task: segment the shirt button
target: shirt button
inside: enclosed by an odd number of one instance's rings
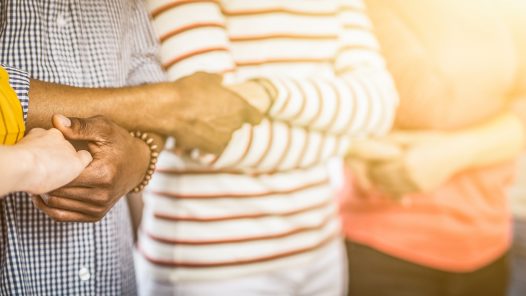
[[[85,281],[89,280],[91,276],[89,270],[85,267],[83,267],[79,270],[78,275],[81,281]]]
[[[67,22],[65,16],[63,14],[59,14],[57,17],[56,22],[58,27],[62,27],[66,26]]]

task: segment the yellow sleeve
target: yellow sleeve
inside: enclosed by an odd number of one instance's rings
[[[15,144],[17,142],[23,137],[25,130],[23,115],[23,111],[19,101],[15,92],[11,87],[9,83],[9,75],[4,68],[0,67],[0,144],[9,145]]]

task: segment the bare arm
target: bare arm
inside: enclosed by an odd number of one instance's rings
[[[178,145],[189,148],[198,148],[209,153],[217,153],[223,150],[233,131],[239,128],[244,122],[257,123],[261,118],[260,112],[251,106],[234,93],[222,87],[220,77],[215,75],[198,73],[192,76],[169,83],[162,83],[120,88],[80,88],[32,80],[29,94],[31,102],[28,118],[28,127],[49,127],[51,116],[58,113],[71,117],[84,118],[99,115],[103,115],[128,130],[138,130],[152,132],[163,135],[176,137]]]

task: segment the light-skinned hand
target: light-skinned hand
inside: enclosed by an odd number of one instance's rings
[[[70,182],[77,177],[92,160],[92,157],[89,152],[84,150],[76,151],[74,147],[67,141],[59,130],[54,128],[47,130],[38,128],[34,128],[15,146],[11,147],[27,155],[29,171],[20,182],[18,190],[36,194],[41,194],[49,192]]]

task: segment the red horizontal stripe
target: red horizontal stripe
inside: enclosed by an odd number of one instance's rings
[[[152,10],[151,14],[152,18],[156,17],[160,14],[170,9],[183,5],[190,4],[207,2],[210,3],[216,3],[217,5],[218,1],[216,0],[175,0],[171,3],[169,3]]]
[[[338,235],[338,233],[333,233],[323,240],[311,246],[286,252],[248,259],[242,259],[233,261],[213,262],[206,263],[196,262],[183,262],[155,259],[147,255],[139,244],[138,249],[144,257],[146,259],[152,263],[159,266],[177,268],[193,268],[222,267],[240,265],[260,263],[301,254],[313,251],[320,248],[333,241]]]
[[[317,225],[305,227],[299,227],[285,232],[268,235],[266,235],[247,237],[231,238],[216,240],[200,240],[194,241],[190,240],[186,240],[168,239],[156,236],[146,232],[145,233],[152,239],[165,244],[195,245],[202,245],[221,244],[236,243],[257,241],[266,240],[278,239],[294,235],[301,233],[315,231],[323,229],[333,218],[334,220],[336,215],[332,214],[327,217],[321,222]]]
[[[296,34],[266,34],[264,35],[256,35],[234,36],[230,36],[230,40],[235,42],[248,41],[253,41],[271,39],[294,39],[317,40],[333,40],[339,37],[335,34],[316,35]]]
[[[194,56],[208,53],[213,52],[220,51],[229,52],[228,48],[224,47],[212,47],[208,48],[205,48],[196,50],[185,54],[175,58],[164,64],[163,67],[166,69],[181,61]]]
[[[182,33],[188,31],[201,28],[216,28],[225,29],[225,28],[224,24],[215,22],[203,22],[199,23],[194,23],[178,28],[177,28],[166,33],[159,37],[160,41],[163,42],[170,38],[174,36]]]
[[[237,66],[253,66],[266,64],[277,63],[312,63],[331,62],[331,58],[294,58],[290,57],[292,58],[278,58],[262,60],[246,61],[236,61]]]
[[[256,177],[268,175],[284,174],[293,172],[299,170],[308,170],[318,165],[316,163],[315,165],[303,167],[295,167],[290,169],[282,170],[275,170],[277,169],[266,171],[246,171],[234,169],[197,169],[193,170],[187,169],[179,169],[157,168],[156,173],[168,175],[178,176],[195,175],[218,175],[223,174],[238,175],[242,175],[252,177]]]
[[[214,194],[188,195],[171,193],[167,192],[151,191],[153,193],[157,195],[166,197],[184,199],[219,198],[242,198],[259,197],[263,197],[271,195],[285,194],[290,194],[317,187],[329,184],[329,179],[323,179],[323,180],[307,184],[297,187],[291,189],[279,190],[272,190],[264,192],[248,193],[224,193]]]
[[[222,11],[224,15],[229,16],[239,16],[256,15],[261,14],[282,13],[306,16],[337,16],[337,11],[324,12],[316,11],[307,11],[295,10],[284,8],[260,8],[258,9],[234,10],[227,10],[223,9]]]
[[[191,217],[175,216],[167,214],[159,213],[155,213],[154,217],[158,219],[171,221],[178,222],[213,222],[233,220],[244,219],[251,219],[271,217],[286,217],[295,215],[314,210],[320,209],[333,203],[332,199],[302,208],[284,212],[272,213],[257,213],[236,215],[213,217]]]

